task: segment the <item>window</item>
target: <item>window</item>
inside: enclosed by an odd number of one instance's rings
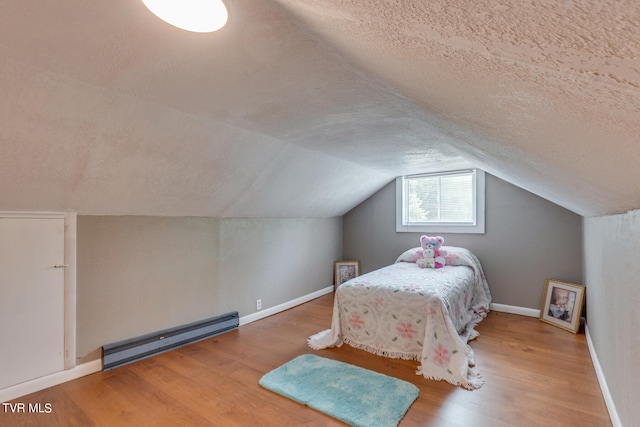
[[[434,173],[399,177],[396,181],[396,231],[401,232],[452,233],[484,233],[484,172],[476,169]]]

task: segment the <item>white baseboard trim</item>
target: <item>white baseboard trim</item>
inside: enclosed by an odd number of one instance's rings
[[[5,388],[0,390],[0,403],[8,402],[23,396],[91,374],[102,370],[102,359],[98,359],[93,361],[82,364],[70,369],[58,372],[39,378]],[[240,318],[239,323],[240,326],[253,322],[294,307],[334,291],[334,287],[330,286],[320,290],[293,300]]]
[[[285,303],[272,307],[244,316],[240,317],[239,322],[239,327],[247,324],[267,317],[289,309],[317,298],[324,295],[334,292],[334,286],[330,286]]]
[[[58,372],[42,377],[12,386],[0,390],[0,402],[8,402],[15,399],[56,385],[82,377],[102,370],[102,360],[98,359],[93,361],[82,364],[70,369]]]
[[[502,312],[538,318],[540,317],[540,310],[522,307],[506,305],[502,304],[490,303],[490,310],[500,312]]]
[[[611,395],[603,372],[599,363],[590,335],[588,325],[585,324],[585,332],[588,348],[600,387],[613,427],[623,427]]]
[[[622,425],[607,385],[605,377],[598,360],[590,335],[588,326],[585,321],[585,334],[589,352],[596,374],[599,384],[613,427],[622,427]],[[490,310],[515,314],[540,318],[540,310],[492,303],[490,306]]]

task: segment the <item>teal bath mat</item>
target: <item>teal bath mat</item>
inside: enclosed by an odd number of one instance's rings
[[[261,386],[333,417],[350,425],[367,427],[380,426],[397,426],[419,394],[418,388],[411,383],[345,363],[312,355],[307,353],[292,360],[263,376],[259,382]]]

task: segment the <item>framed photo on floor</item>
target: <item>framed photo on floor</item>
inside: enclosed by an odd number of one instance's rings
[[[356,277],[360,275],[360,261],[354,260],[347,260],[343,261],[334,261],[334,288],[336,288],[345,282]]]
[[[574,333],[578,332],[580,325],[580,321],[584,300],[585,286],[551,279],[547,279],[545,285],[540,316],[541,320]]]

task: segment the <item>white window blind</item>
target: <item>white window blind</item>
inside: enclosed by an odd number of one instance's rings
[[[406,187],[408,202],[407,209],[408,223],[462,223],[471,224],[475,223],[474,212],[474,191],[475,171],[458,173],[406,177]]]
[[[397,191],[402,194],[398,199],[397,231],[428,231],[484,233],[484,172],[473,169],[467,170],[407,176],[399,178]],[[456,226],[460,226],[460,230],[452,229]]]

